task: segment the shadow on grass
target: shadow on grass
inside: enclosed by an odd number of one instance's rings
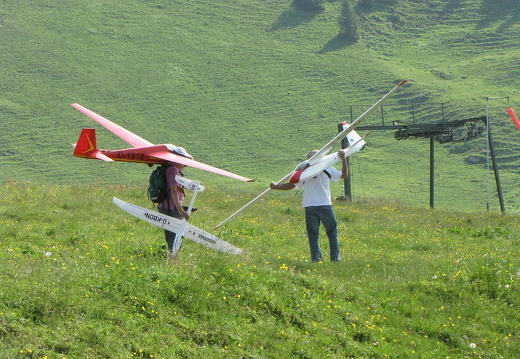
[[[318,12],[302,11],[291,8],[280,15],[276,21],[271,27],[271,30],[275,30],[287,28],[291,28],[296,27],[302,24],[310,21],[314,18],[319,14]]]
[[[503,22],[498,28],[498,32],[504,31],[520,21],[520,1],[516,0],[483,0],[483,1],[480,7],[480,11],[484,16],[476,28],[481,29],[491,26],[494,22]]]
[[[332,52],[344,49],[351,45],[355,44],[358,40],[352,40],[346,39],[342,36],[341,35],[337,35],[337,36],[333,38],[326,43],[321,50],[318,51],[318,54],[322,54],[330,52]]]

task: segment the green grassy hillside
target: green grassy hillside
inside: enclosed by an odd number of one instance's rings
[[[519,218],[513,215],[467,213],[376,202],[336,205],[343,262],[310,263],[300,199],[285,192],[272,195],[243,216],[214,233],[244,250],[237,256],[211,251],[185,239],[177,262],[167,261],[162,230],[128,215],[111,203],[112,196],[144,206],[150,205],[142,196],[143,186],[45,185],[8,183],[0,187],[0,357],[5,359],[124,358],[419,358],[517,358],[520,351]],[[197,199],[198,208],[189,222],[207,230],[223,219],[225,212],[241,203],[235,194],[210,185]],[[329,245],[322,239],[322,251],[326,258]]]
[[[484,116],[489,105],[508,210],[516,211],[520,206],[520,199],[513,183],[518,174],[519,135],[504,111],[510,105],[520,112],[518,63],[520,43],[519,6],[518,1],[405,1],[377,0],[356,3],[360,40],[350,45],[338,39],[341,1],[325,1],[323,13],[302,12],[291,6],[291,1],[186,1],[164,2],[136,0],[115,3],[98,0],[82,3],[54,0],[4,0],[0,9],[0,144],[0,180],[20,179],[65,183],[144,183],[150,171],[146,166],[104,163],[73,158],[71,143],[76,141],[82,127],[93,126],[92,121],[69,106],[76,101],[155,143],[171,143],[184,146],[200,160],[259,180],[248,186],[259,189],[290,171],[309,149],[319,147],[333,136],[340,121],[360,113],[403,78],[411,83],[389,102],[386,120],[410,121],[410,103],[418,107],[417,121],[434,122]],[[428,204],[428,144],[425,140],[396,142],[392,133],[372,134],[366,153],[358,157],[359,165],[354,170],[355,199],[368,199],[377,197]],[[438,206],[485,211],[487,184],[485,164],[467,165],[468,155],[485,156],[485,142],[438,146]],[[205,182],[245,191],[246,185],[192,170],[189,175]],[[98,127],[99,147],[109,149],[125,147],[125,143]],[[510,96],[510,102],[499,100],[486,101],[487,97]],[[499,207],[491,185],[492,209]],[[379,124],[380,116],[373,116],[366,123]]]

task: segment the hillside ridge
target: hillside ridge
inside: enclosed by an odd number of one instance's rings
[[[325,1],[323,12],[313,13],[296,10],[288,0],[275,2],[189,1],[161,4],[136,0],[108,6],[99,0],[73,6],[45,1],[20,6],[18,1],[6,0],[1,11],[1,71],[0,126],[2,181],[26,179],[67,183],[102,181],[109,183],[141,183],[146,180],[150,169],[141,166],[109,165],[73,158],[70,144],[76,141],[82,128],[93,126],[92,122],[70,107],[70,103],[77,102],[155,143],[172,143],[186,147],[201,161],[266,182],[283,175],[297,163],[310,147],[318,147],[334,135],[339,122],[350,117],[350,107],[373,103],[399,80],[408,79],[410,85],[391,100],[389,104],[443,104],[442,115],[428,114],[421,120],[434,121],[482,116],[489,106],[504,185],[513,193],[513,179],[519,170],[511,154],[520,150],[516,134],[504,111],[507,106],[518,107],[519,4],[513,1],[459,1],[437,0],[427,3],[389,0],[356,2],[360,38],[356,43],[342,43],[337,39],[342,2]],[[372,146],[389,146],[380,159],[360,157],[367,172],[385,182],[394,154],[404,151],[393,137],[372,137]],[[477,174],[478,187],[469,184],[469,191],[478,193],[486,176],[486,167],[470,168],[461,159],[446,162],[449,172],[464,170],[457,175],[463,181],[469,172]],[[125,144],[109,134],[99,131],[100,148],[115,149]],[[421,182],[416,168],[400,163],[413,184]],[[197,172],[201,179],[227,186],[236,186],[222,179]],[[469,143],[473,154],[480,155],[485,151],[485,142]],[[408,195],[388,188],[383,196],[402,198]],[[408,143],[405,152],[421,151],[423,144]],[[486,101],[494,96],[508,96],[510,101]],[[519,197],[509,196],[513,208],[518,208]],[[447,188],[450,198],[465,195]],[[495,8],[508,5],[509,13],[498,12]],[[380,119],[374,116],[367,123],[377,123]],[[395,117],[409,117],[409,111]],[[483,208],[481,202],[472,208]]]

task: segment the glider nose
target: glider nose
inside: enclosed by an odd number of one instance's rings
[[[303,172],[304,171],[294,171],[290,178],[289,182],[292,184],[296,184],[299,183],[301,176]]]
[[[289,182],[293,184],[295,184],[299,183],[302,173],[308,168],[310,167],[310,163],[307,161],[303,161],[296,167],[290,178]]]

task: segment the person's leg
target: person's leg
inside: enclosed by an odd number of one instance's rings
[[[320,221],[319,217],[315,211],[315,207],[306,207],[305,210],[306,226],[309,244],[310,249],[311,259],[314,262],[318,262],[322,261],[321,253],[319,245],[319,231]]]
[[[320,219],[324,226],[329,240],[330,252],[330,261],[340,261],[341,259],[339,248],[338,233],[337,226],[337,222],[332,206],[320,206]]]
[[[173,249],[174,241],[177,233],[166,230],[164,230],[165,238],[167,245],[168,249],[168,253],[171,253]],[[168,216],[180,219],[180,215],[179,215],[178,211],[171,211],[167,209],[159,208],[159,212]]]

